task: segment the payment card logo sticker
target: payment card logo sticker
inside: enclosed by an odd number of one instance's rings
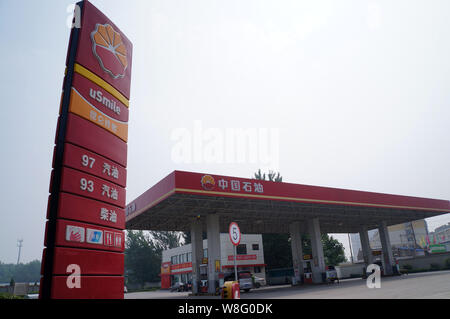
[[[115,233],[115,235],[114,246],[120,248],[122,247],[123,239],[123,233]]]
[[[86,242],[94,244],[103,244],[103,231],[92,229],[87,229],[87,237]]]
[[[215,182],[214,178],[210,175],[204,175],[201,180],[202,187],[206,190],[212,190],[215,186]]]
[[[113,232],[108,231],[104,231],[104,245],[109,246],[113,246],[114,234]]]
[[[113,29],[109,24],[102,25],[97,23],[95,30],[91,33],[91,37],[93,44],[93,52],[96,57],[97,58],[102,69],[109,74],[115,79],[124,77],[126,69],[128,65],[126,48],[122,41],[120,34]]]
[[[73,226],[67,225],[66,228],[66,241],[79,242],[81,243],[84,242],[85,236],[85,229],[82,227]]]

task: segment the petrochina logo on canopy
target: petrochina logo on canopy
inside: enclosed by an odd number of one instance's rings
[[[94,54],[98,60],[101,68],[115,79],[124,77],[126,69],[128,65],[127,56],[127,51],[119,33],[115,31],[111,25],[107,24],[104,25],[100,24],[96,24],[95,30],[91,33],[91,37],[93,44],[92,48]]]
[[[249,193],[253,193],[262,194],[264,193],[264,188],[263,184],[258,181],[251,182],[229,179],[220,178],[217,183],[218,188],[223,191],[241,192],[241,191]],[[216,182],[213,176],[209,175],[203,175],[201,179],[201,185],[205,190],[210,191],[214,189],[216,185]]]
[[[204,175],[201,180],[202,187],[206,190],[212,190],[215,186],[215,182],[214,178],[210,175]]]

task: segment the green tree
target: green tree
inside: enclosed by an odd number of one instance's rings
[[[183,245],[186,245],[191,243],[191,235],[190,231],[186,231],[188,232],[183,232],[181,233],[181,237],[183,240]],[[206,232],[202,232],[202,240],[207,239],[207,234]]]
[[[278,173],[272,172],[274,171],[269,170],[268,175],[268,180],[271,181],[278,182],[282,182],[282,177],[278,171]],[[261,172],[261,168],[257,170],[259,171],[254,174],[254,178],[260,180],[266,180],[266,174]]]
[[[258,169],[258,173],[257,171],[254,175],[254,178],[260,180],[266,180],[266,176],[265,173],[261,173],[261,169]]]
[[[159,275],[162,259],[162,251],[170,248],[178,247],[180,243],[180,233],[165,231],[152,231],[145,233],[142,230],[138,231],[128,231],[125,246],[125,273],[128,278],[128,282],[142,285],[146,282],[160,281]]]
[[[343,244],[337,240],[327,234],[321,234],[321,239],[325,261],[325,265],[335,266],[341,263],[346,261],[345,253]],[[308,235],[302,235],[302,240],[303,254],[307,255],[308,254],[312,254],[311,242]]]
[[[190,244],[191,242],[191,235],[190,231],[186,231],[188,232],[183,232],[181,236],[181,237],[183,240],[183,245]]]
[[[262,234],[264,257],[267,269],[285,268],[292,266],[292,254],[290,242],[289,234],[270,233]]]
[[[156,247],[161,250],[165,250],[173,248],[181,246],[180,245],[180,241],[182,237],[182,233],[171,231],[151,231],[150,233],[153,238],[153,241]]]
[[[322,242],[325,260],[326,265],[335,266],[343,262],[347,261],[345,256],[344,247],[342,243],[327,234],[322,234]]]
[[[28,263],[11,264],[0,263],[0,282],[12,282],[10,281],[19,282],[40,282],[40,276],[41,262],[38,260],[34,260]]]
[[[127,231],[127,235],[125,247],[125,274],[128,278],[128,282],[133,283],[143,284],[146,282],[158,281],[159,279],[158,275],[160,271],[161,259],[161,249],[158,249],[154,244],[149,235],[145,235],[142,231],[134,231]]]

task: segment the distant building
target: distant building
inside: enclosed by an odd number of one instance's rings
[[[351,256],[352,260],[349,261],[351,262],[356,262],[363,261],[362,248],[362,247],[359,234],[358,233],[356,234],[350,234]]]
[[[446,251],[450,251],[450,223],[446,224],[448,225],[445,225],[438,227],[432,232],[429,235],[429,244],[432,245],[442,245],[444,246]]]
[[[388,227],[389,236],[394,256],[398,258],[424,255],[429,246],[428,238],[429,240],[428,227],[426,221],[423,219],[411,222],[394,225]],[[353,258],[353,262],[363,262],[363,257],[359,233],[355,234],[350,234],[350,239]],[[381,243],[378,231],[378,229],[374,229],[368,231],[370,247],[374,251],[381,251]]]
[[[162,252],[161,278],[161,289],[167,289],[178,282],[186,283],[192,281],[192,244],[186,245],[166,250]],[[236,262],[239,271],[249,271],[256,276],[265,279],[265,267],[263,249],[262,234],[242,234],[241,241],[236,250],[237,255]],[[234,272],[234,248],[230,241],[228,233],[220,233],[221,251],[221,257],[220,264],[218,264],[219,272],[225,274],[230,272]],[[207,273],[208,243],[206,239],[203,242],[203,261],[200,267],[200,280],[207,280]]]

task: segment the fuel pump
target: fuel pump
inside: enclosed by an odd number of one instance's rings
[[[311,268],[312,256],[310,255],[305,255],[304,258],[303,262],[304,268],[304,281],[302,281],[306,284],[311,284],[313,283],[312,278],[312,266]]]

